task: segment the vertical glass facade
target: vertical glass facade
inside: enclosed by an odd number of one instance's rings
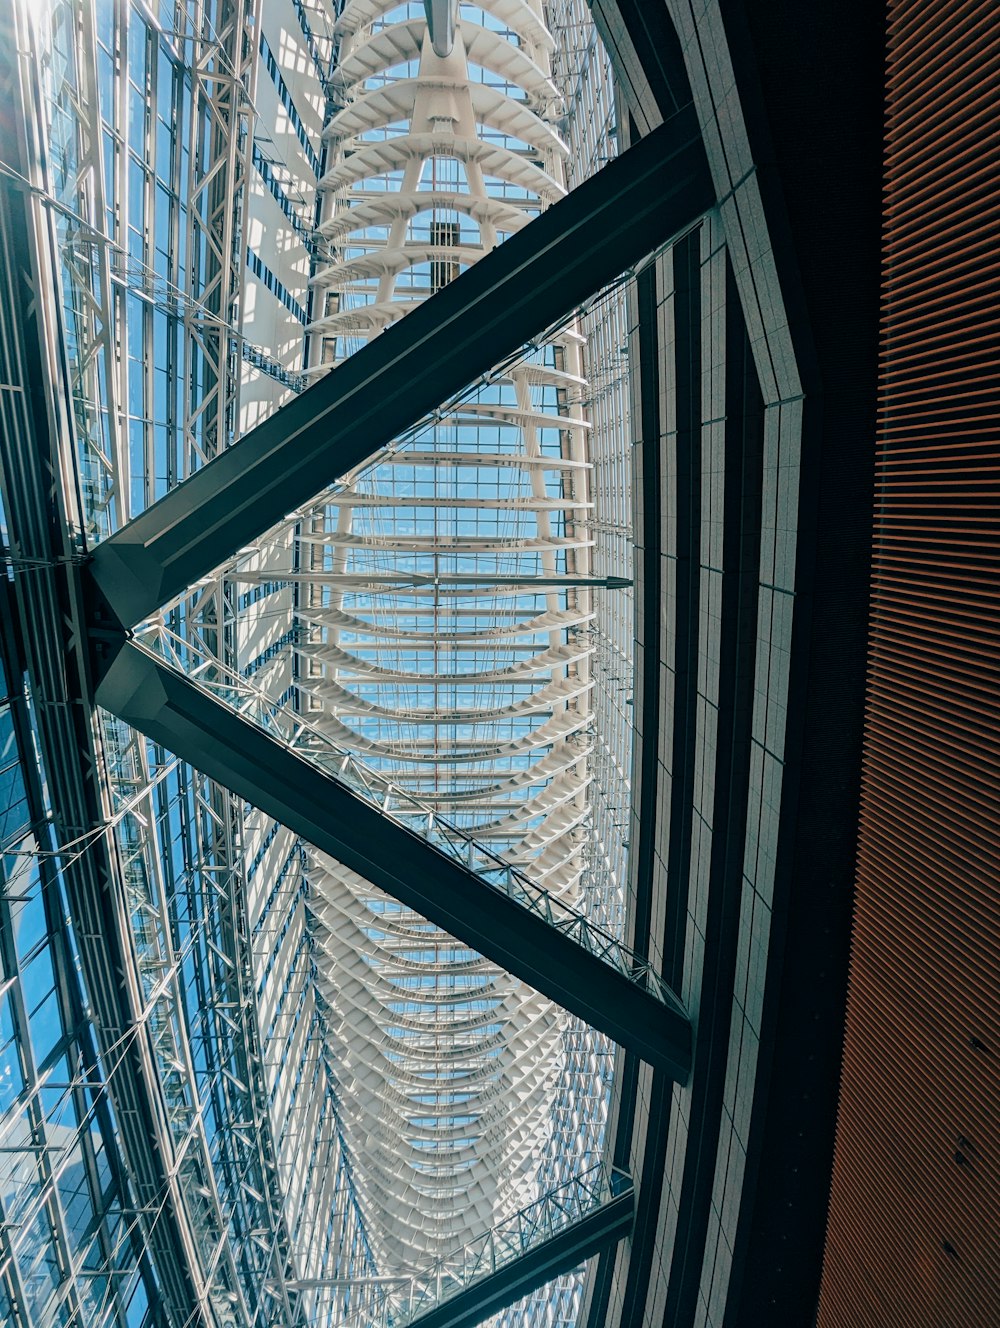
[[[135,1328],[155,1321],[156,1273],[145,1254],[132,1194],[119,1152],[114,1109],[105,1088],[103,1063],[97,1053],[63,884],[62,863],[71,856],[87,853],[98,829],[57,850],[46,790],[39,773],[32,698],[11,632],[10,587],[6,574],[0,584],[2,619],[0,674],[0,1322],[7,1324],[83,1324]]]

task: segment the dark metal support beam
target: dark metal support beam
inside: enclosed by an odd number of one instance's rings
[[[691,225],[715,202],[695,114],[689,105],[577,188],[302,395],[293,400],[95,550],[91,574],[112,610],[126,626],[134,626],[433,410],[656,248]]]
[[[636,981],[578,943],[555,926],[394,820],[331,776],[132,642],[122,642],[97,689],[96,702],[415,911],[680,1082],[687,1079],[691,1065],[692,1027],[679,1001],[666,1005]]]
[[[630,1234],[634,1222],[635,1192],[631,1184],[595,1211],[557,1233],[497,1271],[473,1282],[469,1287],[409,1321],[407,1328],[473,1328],[559,1276],[577,1267],[591,1257],[611,1247]]]

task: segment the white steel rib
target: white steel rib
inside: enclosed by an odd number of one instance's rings
[[[310,721],[341,746],[574,904],[586,865],[592,732],[591,471],[581,337],[573,325],[492,376],[303,520],[297,547],[295,645],[298,693]],[[308,850],[309,917],[345,1143],[379,1273],[407,1273],[464,1242],[536,1198],[565,1068],[565,1014],[332,859]],[[315,377],[382,332],[565,192],[561,106],[551,74],[552,39],[533,0],[488,0],[482,8],[430,6],[433,34],[421,3],[347,0],[337,26],[341,38],[316,237],[321,260],[313,273],[308,373]]]
[[[451,78],[432,80],[402,79],[359,97],[334,115],[326,126],[325,137],[329,140],[353,140],[364,133],[411,117],[420,92],[432,88],[445,93],[463,91],[463,84]],[[482,84],[473,84],[468,89],[477,121],[541,151],[556,149],[564,157],[568,150],[564,141],[554,128],[524,104],[513,102],[501,92]]]
[[[407,220],[430,208],[442,208],[464,214],[478,224],[492,227],[495,232],[513,233],[527,224],[532,214],[523,207],[500,199],[456,195],[452,192],[425,191],[416,193],[399,193],[381,197],[367,197],[349,209],[325,219],[318,228],[318,236],[328,239],[335,239],[366,228],[388,225],[398,219]]]

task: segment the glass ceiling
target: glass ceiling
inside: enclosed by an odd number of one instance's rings
[[[614,110],[606,63],[582,0],[464,2],[431,32],[422,2],[267,0],[248,43],[200,4],[51,0],[31,18],[44,98],[48,195],[53,201],[83,524],[90,543],[112,532],[234,439],[444,286],[615,152]],[[129,911],[186,1198],[204,1248],[223,1250],[206,1277],[220,1323],[265,1322],[335,1324],[378,1305],[387,1279],[415,1273],[591,1168],[601,1157],[613,1059],[607,1041],[521,983],[108,716],[103,731]],[[504,366],[267,538],[226,575],[165,616],[163,628],[210,643],[221,668],[300,717],[358,763],[614,934],[622,924],[632,674],[625,298],[615,291]],[[574,1274],[502,1317],[506,1323],[574,1323],[581,1279]],[[225,964],[238,944],[248,965],[236,1000]],[[235,121],[220,127],[216,107],[228,87]],[[252,1156],[240,1131],[260,1122]]]

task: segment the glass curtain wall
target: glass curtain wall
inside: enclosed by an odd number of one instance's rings
[[[628,505],[623,301],[615,295],[483,380],[305,519],[300,536],[296,653],[300,704],[314,726],[394,785],[605,925],[620,926],[628,792],[631,616],[626,543]],[[607,67],[584,6],[551,13],[557,31],[527,2],[457,6],[454,33],[432,29],[422,6],[348,0],[340,16],[322,179],[307,374],[323,374],[435,292],[612,155],[615,120]],[[369,1160],[357,1183],[380,1268],[405,1271],[440,1255],[598,1158],[603,1144],[611,1052],[604,1040],[332,861],[310,854],[310,913],[323,950],[321,987],[339,1017],[337,1057],[346,1140]],[[574,1318],[581,1280],[576,1275],[519,1308],[517,1322]],[[613,723],[600,733],[596,711]]]
[[[95,1328],[134,1328],[155,1321],[156,1273],[144,1251],[139,1220],[119,1151],[113,1105],[106,1091],[79,972],[77,940],[68,911],[48,799],[37,765],[33,704],[8,626],[11,619],[6,568],[0,586],[0,1031],[0,1321],[4,1324],[93,1324]],[[68,853],[88,852],[86,835]]]
[[[110,816],[94,837],[110,847],[140,1002],[131,1036],[147,1041],[156,1069],[161,1151],[179,1186],[181,1225],[191,1236],[190,1278],[201,1304],[173,1310],[158,1299],[155,1271],[139,1253],[172,1193],[145,1208],[126,1195],[130,1160],[104,1078],[115,1044],[81,1051],[58,1028],[53,981],[63,1005],[75,989],[72,933],[53,932],[47,950],[36,944],[41,895],[23,843],[5,863],[4,1021],[4,1145],[17,1169],[4,1183],[4,1284],[14,1323],[188,1322],[191,1313],[219,1324],[297,1324],[312,1317],[309,1278],[332,1269],[347,1281],[374,1271],[339,1129],[322,1021],[315,999],[300,846],[293,837],[110,717],[102,715],[98,739]],[[69,385],[74,455],[66,457],[69,519],[83,547],[110,534],[301,387],[302,350],[315,182],[334,16],[305,4],[117,4],[107,0],[56,0],[11,8],[11,47],[19,52],[24,116],[34,137],[33,177],[40,236],[55,243],[60,343],[52,349]],[[178,609],[175,626],[208,637],[220,658],[255,669],[275,655],[273,639],[246,604],[221,582]],[[88,1169],[67,1228],[41,1122],[52,1114],[51,1136]],[[49,874],[77,853],[55,808]],[[30,1006],[18,1015],[18,953],[30,938]],[[83,992],[62,1026],[85,1043],[92,1013]],[[4,152],[5,188],[26,184]],[[100,936],[83,937],[100,968]],[[88,1129],[79,1146],[70,1132],[75,1118]],[[44,1098],[35,1078],[48,1075]]]
[[[429,32],[424,7],[351,0],[340,10],[308,0],[19,2],[12,10],[40,153],[31,187],[56,252],[61,358],[72,411],[71,522],[83,547],[103,538],[527,221],[613,151],[613,116],[605,66],[583,6],[537,8],[527,0],[461,6],[453,32]],[[339,1323],[378,1299],[379,1279],[443,1254],[595,1161],[602,1147],[611,1057],[603,1039],[107,715],[96,736],[108,798],[107,826],[138,993],[137,1028],[156,1062],[163,1152],[176,1177],[202,1309],[217,1324]],[[252,583],[218,578],[175,609],[169,626],[320,727],[360,759],[607,927],[619,925],[627,798],[630,592],[605,580],[628,578],[622,307],[612,298],[472,387],[458,405],[260,550]],[[156,1218],[130,1197],[129,1162],[107,1086],[107,1059],[74,955],[100,938],[74,935],[59,882],[77,847],[39,780],[22,664],[8,667],[7,814],[0,928],[0,1168],[0,1315],[22,1323],[168,1323],[144,1236]],[[572,1322],[580,1298],[578,1276],[538,1296],[507,1322]]]

